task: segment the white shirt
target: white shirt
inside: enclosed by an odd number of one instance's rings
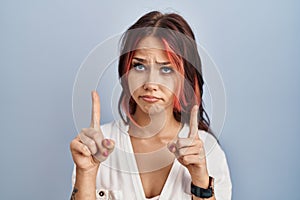
[[[98,200],[147,200],[144,191],[135,159],[135,155],[133,151],[131,141],[128,132],[128,125],[125,125],[121,120],[100,126],[105,138],[109,138],[115,140],[115,148],[111,155],[100,165],[96,180],[96,195]],[[204,131],[199,130],[198,133],[200,138],[204,143],[208,172],[210,176],[214,177],[214,190],[216,200],[231,200],[231,190],[232,188],[229,171],[225,155],[223,151],[214,138],[214,137]],[[191,200],[192,196],[190,192],[191,178],[187,168],[183,166],[175,159],[173,163],[169,174],[160,195],[149,199],[158,200]],[[186,123],[179,133],[178,137],[188,137],[189,129],[188,125]],[[159,168],[167,165],[164,165],[167,161],[155,162],[154,167]],[[75,166],[74,168],[72,180],[73,187],[75,183],[76,171]],[[159,154],[169,152],[166,147],[159,152]],[[159,155],[154,158],[159,159]]]

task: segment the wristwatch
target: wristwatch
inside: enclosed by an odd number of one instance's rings
[[[209,177],[209,187],[206,189],[199,187],[195,185],[191,182],[191,193],[197,197],[202,198],[209,198],[213,196],[214,194],[213,183],[214,179],[213,177]]]

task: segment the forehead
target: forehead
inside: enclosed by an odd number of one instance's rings
[[[161,60],[165,61],[169,59],[165,50],[165,47],[162,41],[159,39],[155,37],[150,36],[144,38],[138,43],[134,56],[152,59]]]
[[[141,40],[138,44],[137,47],[137,49],[150,48],[161,49],[165,49],[164,45],[161,40],[157,38],[152,36],[147,36],[149,37],[146,37],[142,39]]]

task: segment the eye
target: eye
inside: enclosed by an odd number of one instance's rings
[[[140,71],[145,71],[146,69],[146,68],[143,64],[139,63],[135,63],[134,65],[133,63],[133,68],[134,66],[135,70]]]
[[[162,73],[167,74],[169,74],[173,72],[174,71],[171,67],[165,66],[161,67],[161,69]]]

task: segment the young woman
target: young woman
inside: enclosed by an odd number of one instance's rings
[[[209,120],[203,107],[202,97],[204,84],[201,72],[201,63],[194,35],[188,23],[179,15],[174,13],[168,14],[153,11],[143,16],[124,33],[121,43],[121,53],[119,59],[119,75],[123,89],[119,103],[119,109],[122,120],[100,126],[100,105],[98,92],[92,91],[92,118],[90,128],[84,128],[71,143],[70,147],[75,165],[73,177],[73,191],[71,199],[81,200],[86,199],[103,199],[142,200],[195,199],[224,200],[231,199],[231,182],[225,154],[218,144],[209,127]]]

